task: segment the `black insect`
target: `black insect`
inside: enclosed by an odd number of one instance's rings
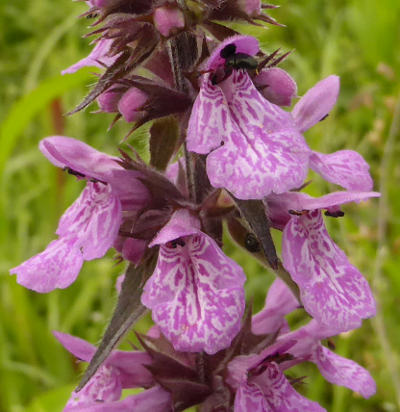
[[[170,247],[174,248],[175,249],[176,249],[178,245],[182,247],[185,246],[185,243],[183,239],[179,238],[174,240],[169,243]]]
[[[77,177],[80,178],[85,178],[87,177],[83,174],[68,167],[65,167],[64,169],[67,173]]]
[[[248,233],[245,238],[245,240],[244,245],[247,250],[252,253],[256,253],[260,251],[260,246],[259,242],[254,234],[250,233]]]
[[[340,210],[332,212],[331,212],[327,210],[325,213],[325,216],[333,217],[335,218],[342,217],[344,216],[344,212]]]
[[[258,61],[254,57],[244,53],[236,53],[236,49],[237,49],[236,45],[232,43],[224,47],[220,52],[220,56],[225,59],[225,66],[236,70],[240,69],[253,70],[257,69]]]
[[[232,74],[233,70],[238,70],[242,69],[247,70],[256,70],[258,66],[258,62],[253,56],[243,53],[236,53],[237,48],[235,44],[231,43],[224,47],[220,52],[220,57],[225,60],[224,66],[216,70],[212,76],[211,79],[212,84],[217,84],[221,82],[227,78]]]
[[[91,182],[94,183],[98,183],[107,184],[106,182],[93,178],[89,178],[89,177],[73,169],[65,166],[63,170],[67,172],[67,173],[77,177],[79,179],[86,179]]]

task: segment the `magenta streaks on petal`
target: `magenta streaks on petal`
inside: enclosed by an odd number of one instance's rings
[[[256,334],[262,334],[275,333],[286,329],[287,323],[285,320],[284,316],[288,314],[297,308],[299,304],[295,297],[286,285],[281,279],[276,278],[268,291],[264,308],[262,310],[252,317],[252,332]]]
[[[20,265],[10,270],[10,274],[17,274],[17,282],[23,286],[40,293],[46,293],[58,288],[62,289],[67,287],[74,282],[79,273],[83,263],[83,257],[78,245],[76,237],[72,238],[65,237],[51,242],[44,251],[34,256]]]
[[[225,134],[229,132],[231,125],[229,110],[225,97],[220,88],[209,81],[209,77],[208,73],[203,80],[202,86],[193,106],[188,126],[187,135],[187,146],[190,151],[202,154],[207,154],[213,149],[219,146],[224,139]]]
[[[119,400],[122,392],[122,387],[120,382],[118,370],[110,366],[102,365],[84,387],[78,392],[72,392],[71,396],[66,405],[64,411],[75,410],[71,408],[84,407],[89,407],[101,403],[105,403]]]
[[[349,190],[360,191],[370,191],[373,187],[373,182],[369,172],[369,165],[359,153],[351,150],[342,150],[329,154],[324,154],[316,152],[313,152],[310,157],[310,167],[319,174],[326,180],[330,182],[341,186]]]
[[[223,253],[212,238],[202,233],[198,234],[183,238],[184,245],[168,246],[161,246],[157,265],[153,274],[146,284],[142,296],[142,303],[152,310],[153,319],[158,325],[177,350],[194,352],[203,350],[211,355],[228,346],[240,328],[240,321],[244,311],[244,292],[243,287],[245,276],[241,267]]]
[[[109,56],[110,49],[114,39],[100,39],[97,43],[91,52],[87,57],[82,59],[73,65],[66,69],[61,72],[63,74],[71,74],[79,70],[84,67],[95,67],[102,68],[107,67],[111,65],[115,62],[119,55]]]
[[[255,384],[245,382],[241,384],[236,392],[234,404],[234,412],[246,412],[250,411],[259,412],[269,412],[275,411],[270,408],[264,395],[260,388]]]
[[[342,357],[329,350],[321,345],[319,345],[314,355],[314,361],[317,365],[322,375],[331,383],[344,386],[356,392],[357,392],[365,398],[368,398],[376,393],[376,384],[368,371],[353,361]]]
[[[336,327],[338,332],[349,330],[360,326],[362,319],[368,318],[374,315],[376,310],[375,302],[370,289],[368,283],[357,269],[351,265],[343,251],[332,241],[325,227],[320,211],[314,211],[300,216],[293,216],[283,231],[282,249],[283,263],[300,289],[302,301],[307,312],[315,318],[321,325]]]
[[[336,102],[339,93],[340,83],[339,76],[331,75],[319,82],[305,94],[295,106],[293,109],[292,114],[295,120],[297,126],[300,132],[304,132],[323,119],[331,110]]]
[[[116,239],[122,218],[120,201],[112,192],[110,186],[100,183],[94,183],[88,182],[80,196],[62,216],[56,233],[60,236],[64,237],[74,235],[78,237],[78,245],[82,250],[84,260],[90,260],[102,257],[112,245]]]
[[[225,144],[212,152],[207,159],[207,170],[211,183],[215,187],[224,187],[231,191],[236,197],[243,199],[252,199],[263,198],[272,192],[281,193],[301,185],[306,176],[308,167],[308,159],[310,151],[303,138],[297,131],[289,114],[277,106],[270,103],[261,96],[252,83],[247,73],[235,71],[220,87],[230,88],[232,96],[229,100],[229,111],[223,136]]]
[[[157,385],[152,388],[144,391],[138,394],[129,396],[122,400],[118,401],[102,403],[100,402],[87,406],[81,406],[73,407],[63,410],[66,412],[125,412],[129,411],[142,412],[164,412],[172,410],[172,400],[170,394],[158,385]]]
[[[258,53],[259,49],[259,44],[257,39],[251,36],[237,35],[238,36],[233,36],[226,39],[221,43],[215,49],[209,58],[204,69],[209,70],[213,70],[220,66],[224,65],[225,61],[220,55],[221,50],[225,48],[227,45],[234,44],[236,47],[236,53],[242,53],[247,54],[253,56]]]
[[[317,403],[309,400],[305,398],[297,392],[295,390],[281,371],[276,363],[272,362],[267,365],[265,372],[251,380],[261,389],[268,403],[270,410],[275,412],[321,412],[326,410]]]
[[[166,243],[181,237],[188,236],[199,232],[200,228],[200,224],[199,220],[186,209],[180,209],[173,213],[171,218],[165,226],[160,230],[156,236],[149,245],[149,247]]]

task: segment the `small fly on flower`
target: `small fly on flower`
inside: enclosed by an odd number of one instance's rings
[[[225,61],[224,66],[216,70],[212,76],[211,81],[213,85],[220,83],[231,75],[233,70],[256,70],[258,66],[258,62],[253,56],[243,53],[236,53],[237,48],[235,44],[231,43],[226,46],[221,50],[220,55]]]

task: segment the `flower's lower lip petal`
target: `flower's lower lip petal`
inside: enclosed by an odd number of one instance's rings
[[[120,201],[113,193],[110,185],[105,185],[101,183],[93,183],[89,182],[78,199],[74,203],[64,214],[60,220],[57,232],[58,236],[68,236],[73,235],[79,238],[79,245],[82,249],[83,257],[86,260],[91,260],[97,258],[102,257],[112,245],[116,239],[122,218]]]
[[[232,141],[213,151],[207,158],[207,172],[211,183],[214,187],[227,189],[240,199],[261,199],[267,196],[272,192],[277,193],[282,193],[300,186],[306,177],[308,169],[308,151],[299,144],[298,151],[295,146],[296,140],[296,134],[292,134],[292,131],[284,131],[273,133],[268,135],[257,136],[262,130],[249,126],[246,138],[239,133],[231,134]]]
[[[34,256],[17,267],[10,270],[10,273],[15,273],[17,276],[17,282],[23,286],[40,293],[46,293],[58,288],[62,289],[67,287],[74,282],[79,273],[83,263],[83,257],[79,247],[76,246],[77,240],[69,238],[61,238],[51,242],[43,252]]]
[[[331,383],[344,386],[360,394],[365,398],[368,398],[376,393],[376,384],[368,371],[353,361],[342,357],[336,354],[325,347],[319,345],[317,352],[314,356],[313,360],[317,365],[323,377]]]
[[[186,141],[188,150],[194,152],[201,154],[207,154],[213,149],[219,146],[225,134],[229,132],[229,122],[230,122],[228,106],[224,95],[219,87],[210,83],[208,74],[203,80],[202,86],[193,106],[188,126]]]
[[[283,231],[282,250],[283,264],[299,287],[302,301],[307,312],[323,325],[328,325],[336,329],[337,333],[350,330],[360,326],[362,319],[368,318],[374,315],[376,311],[376,305],[367,281],[355,267],[351,265],[343,251],[335,244],[329,236],[323,222],[321,211],[314,211],[300,216],[293,216]]]
[[[159,326],[164,334],[173,344],[176,350],[185,351],[203,351],[212,354],[228,346],[240,329],[240,323],[244,310],[244,293],[243,284],[245,280],[245,276],[240,266],[226,256],[211,238],[204,234],[200,233],[184,239],[186,245],[174,248],[166,246],[161,246],[158,262],[155,271],[144,287],[144,292],[142,296],[142,303],[153,311],[153,319]]]
[[[313,152],[310,157],[310,167],[319,174],[326,180],[330,182],[341,186],[348,190],[357,191],[371,191],[373,187],[373,182],[369,172],[369,166],[362,156],[356,152],[351,150],[343,150],[328,154],[324,154],[316,152]]]

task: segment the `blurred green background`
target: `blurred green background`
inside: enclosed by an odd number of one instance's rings
[[[87,20],[75,18],[86,9],[83,3],[47,0],[0,2],[0,80],[0,192],[0,411],[20,412],[60,411],[78,379],[80,371],[73,359],[54,339],[50,331],[57,330],[74,334],[96,343],[100,338],[115,302],[115,279],[124,269],[114,264],[112,251],[106,258],[86,263],[77,281],[69,289],[40,295],[19,287],[7,271],[45,248],[53,238],[59,216],[79,194],[82,184],[51,165],[39,152],[37,146],[40,139],[48,135],[61,134],[81,139],[103,151],[116,155],[116,145],[128,129],[122,123],[107,132],[112,116],[89,113],[96,107],[69,117],[61,116],[80,101],[94,81],[94,76],[87,71],[60,77],[60,71],[86,55],[90,49],[87,40],[80,38],[86,32]],[[281,0],[276,2],[281,8],[270,13],[288,28],[271,27],[267,29],[240,27],[259,38],[263,49],[270,52],[279,47],[295,52],[281,65],[297,79],[300,95],[320,79],[334,72],[341,76],[341,94],[335,109],[327,119],[307,132],[306,136],[313,149],[326,152],[347,148],[359,151],[370,163],[376,189],[382,192],[381,199],[357,205],[345,205],[345,219],[328,219],[330,234],[371,282],[379,307],[378,316],[360,329],[335,339],[338,353],[356,360],[370,371],[377,382],[377,395],[367,401],[346,389],[327,384],[313,365],[304,366],[299,373],[309,376],[300,391],[332,411],[395,411],[400,409],[400,366],[398,349],[400,345],[400,195],[399,133],[400,113],[400,2],[396,0],[303,0],[291,1]],[[225,251],[243,265],[248,276],[247,293],[254,297],[256,310],[261,307],[272,275],[243,253],[228,243]],[[316,177],[310,190],[316,196],[335,189]],[[132,137],[131,142],[146,156],[145,129]],[[149,322],[146,318],[137,327],[144,331]]]

